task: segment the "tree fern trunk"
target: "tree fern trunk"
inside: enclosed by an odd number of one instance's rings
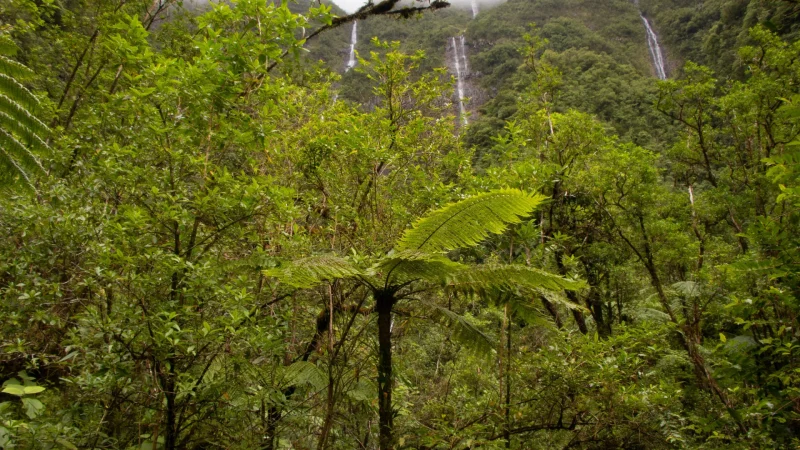
[[[378,315],[379,353],[378,374],[379,418],[379,446],[381,450],[392,450],[394,445],[393,434],[392,386],[393,381],[392,370],[391,325],[391,315],[394,299],[392,295],[383,294],[376,296],[376,308]]]

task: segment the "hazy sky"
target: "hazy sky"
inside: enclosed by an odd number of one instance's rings
[[[360,7],[367,3],[367,0],[330,0],[348,13],[353,13]],[[449,3],[454,6],[469,7],[473,0],[449,0]],[[506,0],[476,0],[476,3],[483,5],[493,5],[502,2]],[[376,4],[381,0],[374,0]],[[421,6],[420,4],[415,6]],[[425,2],[426,5],[428,2]]]
[[[356,11],[360,7],[365,4],[366,4],[366,0],[334,0],[333,2],[348,13],[352,13]]]

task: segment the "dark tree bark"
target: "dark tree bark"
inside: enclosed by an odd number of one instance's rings
[[[393,386],[391,335],[391,315],[395,299],[392,293],[380,293],[376,294],[376,310],[378,314],[379,353],[378,374],[379,426],[379,449],[384,450],[392,450],[394,446],[393,427],[392,390]]]

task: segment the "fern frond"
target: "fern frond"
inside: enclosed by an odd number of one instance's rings
[[[289,386],[296,385],[309,385],[318,390],[324,388],[327,383],[326,377],[320,369],[313,363],[305,361],[297,361],[286,368],[284,375],[284,383]]]
[[[375,392],[377,392],[377,386],[367,379],[363,378],[356,383],[354,387],[346,392],[347,396],[356,401],[363,402],[370,402],[375,396]]]
[[[4,129],[11,134],[19,137],[25,144],[34,149],[45,149],[48,147],[45,141],[38,135],[4,112],[0,111],[0,129]]]
[[[556,291],[563,290],[578,290],[584,288],[586,284],[581,281],[564,278],[529,266],[519,265],[485,265],[472,267],[453,276],[450,287],[458,291],[472,294],[483,295],[493,291],[518,292],[527,290],[529,294],[538,293],[540,289]]]
[[[514,315],[524,320],[527,324],[536,326],[538,328],[544,328],[550,331],[555,331],[555,326],[551,321],[546,319],[539,309],[530,302],[522,298],[515,298],[510,301],[511,309]]]
[[[491,338],[480,330],[465,317],[454,312],[446,308],[430,303],[426,303],[433,313],[436,320],[453,330],[453,337],[459,342],[467,347],[484,354],[488,354],[494,351],[495,345]]]
[[[480,194],[446,206],[417,221],[413,227],[405,232],[395,248],[400,251],[409,250],[417,250],[431,252],[447,251],[474,246],[492,234],[502,233],[509,224],[518,223],[524,217],[530,214],[546,197],[538,195],[530,195],[515,189],[507,189]]]
[[[550,290],[544,289],[537,289],[538,294],[542,297],[554,304],[559,304],[571,310],[577,310],[586,313],[590,313],[588,308],[573,302],[568,299],[559,291]]]
[[[309,288],[326,281],[354,277],[363,273],[347,260],[333,255],[318,255],[293,261],[282,267],[264,270],[264,275],[275,278],[295,288]]]
[[[18,48],[11,38],[4,34],[0,34],[0,55],[14,55],[18,50]]]
[[[422,252],[411,250],[393,253],[383,259],[370,269],[370,274],[379,276],[386,281],[387,285],[397,284],[413,280],[425,280],[445,284],[452,275],[466,268],[466,266],[452,261],[442,254]]]
[[[44,136],[48,135],[50,130],[45,124],[24,107],[20,104],[1,92],[0,93],[0,110],[34,133]]]
[[[33,153],[12,135],[0,127],[0,159],[4,159],[3,164],[12,171],[7,173],[15,172],[25,180],[29,185],[31,181],[30,176],[31,172],[38,172],[43,173],[44,169],[39,161]],[[11,180],[2,180],[6,182]]]
[[[30,109],[36,108],[39,104],[38,100],[31,92],[15,79],[1,72],[0,73],[0,94],[5,95],[15,102],[25,108]]]
[[[22,64],[8,57],[0,55],[0,73],[2,73],[17,79],[23,79],[31,77],[34,73],[28,68]]]

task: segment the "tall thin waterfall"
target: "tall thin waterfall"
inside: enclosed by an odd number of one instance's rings
[[[349,54],[349,59],[346,68],[346,72],[353,68],[356,64],[355,50],[357,39],[357,25],[358,21],[354,21],[351,34],[351,40]]]
[[[465,92],[464,85],[464,78],[468,72],[467,62],[464,47],[464,38],[462,34],[457,40],[454,36],[451,39],[451,43],[453,50],[454,67],[456,72],[457,89],[460,117],[463,125],[468,125],[468,120],[464,103]],[[463,62],[463,70],[462,67],[462,60]]]
[[[470,74],[469,70],[468,61],[467,56],[466,58],[465,43],[465,36],[461,35],[459,40],[460,40],[461,59],[463,60],[464,74],[465,76]]]
[[[477,0],[473,0],[471,1],[472,17],[474,19],[476,17],[479,11]]]
[[[647,42],[649,49],[658,78],[664,81],[667,77],[664,60],[661,48],[659,44],[657,34],[655,33],[647,19],[640,13],[640,16],[646,28]]]

